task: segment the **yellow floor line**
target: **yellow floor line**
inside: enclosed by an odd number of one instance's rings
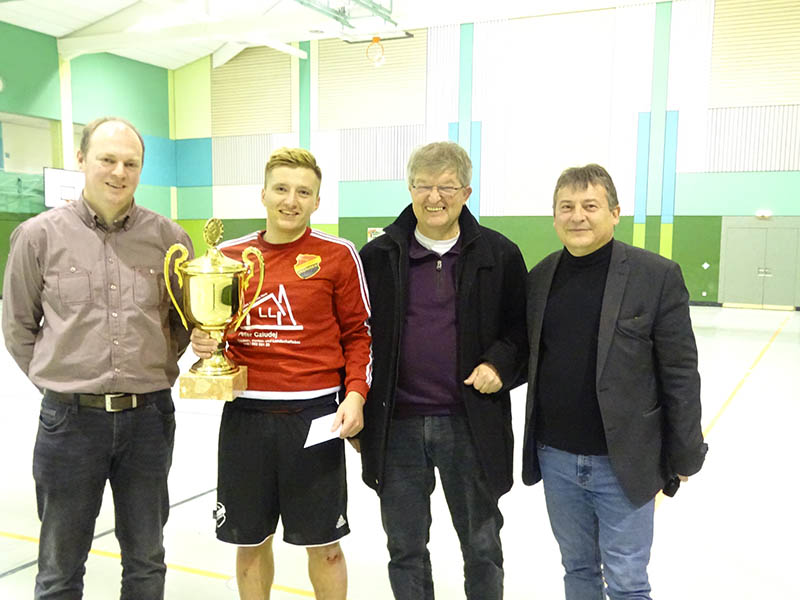
[[[767,352],[775,340],[789,321],[791,317],[787,317],[779,326],[748,369],[739,381],[727,399],[719,410],[715,415],[703,432],[704,439],[707,439],[709,434],[723,414],[728,408],[737,394],[743,386],[747,379]],[[663,493],[659,492],[656,498],[655,507],[657,509],[664,497]]]
[[[175,564],[167,563],[167,569],[226,581],[232,579],[233,575],[214,572]],[[315,596],[313,592],[281,585],[273,584],[271,589],[304,597],[314,598]],[[38,544],[39,538],[14,533],[10,532],[0,531],[0,537],[36,543]],[[92,548],[89,553],[98,556],[120,560],[122,556],[118,553],[106,551]]]

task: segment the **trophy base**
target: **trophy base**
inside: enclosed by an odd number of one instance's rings
[[[239,366],[236,372],[225,375],[216,375],[212,376],[189,372],[179,377],[179,394],[181,398],[208,399],[231,401],[247,389],[247,366]]]

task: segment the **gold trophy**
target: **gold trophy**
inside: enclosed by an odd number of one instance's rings
[[[249,247],[243,251],[241,263],[223,255],[216,247],[222,237],[223,225],[219,219],[213,218],[207,221],[203,230],[203,236],[208,248],[204,256],[185,262],[189,251],[180,243],[172,244],[165,257],[164,274],[168,293],[181,318],[184,326],[188,329],[187,318],[193,325],[210,334],[218,343],[218,347],[210,358],[198,360],[179,380],[180,397],[231,400],[247,389],[247,367],[236,365],[223,354],[224,333],[229,329],[236,331],[260,295],[264,277],[264,263],[262,254],[257,248]],[[181,253],[175,260],[173,268],[179,285],[183,292],[183,310],[176,299],[170,285],[170,262],[175,253]],[[252,300],[243,310],[245,292],[255,272],[254,256],[260,266],[258,286]]]

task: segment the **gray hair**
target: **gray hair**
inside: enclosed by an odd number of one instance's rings
[[[410,156],[407,167],[408,185],[412,186],[419,171],[434,173],[439,173],[450,170],[454,170],[461,185],[467,187],[471,183],[472,164],[467,152],[456,142],[434,142],[415,149]]]
[[[605,190],[609,209],[614,210],[619,204],[615,187],[611,177],[603,167],[597,164],[592,163],[581,167],[574,167],[564,170],[557,181],[553,195],[553,210],[555,214],[556,202],[556,198],[560,190],[564,188],[576,188],[580,190],[585,190],[591,185],[601,185]]]

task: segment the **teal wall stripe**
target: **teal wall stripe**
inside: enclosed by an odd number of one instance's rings
[[[684,173],[678,173],[676,179],[676,199],[675,214],[690,216],[753,216],[757,210],[764,209],[770,210],[776,216],[800,216],[800,171],[774,171],[770,172]]]
[[[160,214],[169,218],[171,214],[171,193],[169,187],[140,184],[137,189],[135,195],[135,200],[138,205],[148,208]]]
[[[481,122],[472,122],[471,133],[471,148],[470,156],[472,163],[472,180],[471,185],[472,189],[472,193],[468,201],[468,205],[469,209],[476,218],[480,221],[480,187],[481,179],[480,175],[481,171]]]
[[[311,83],[310,58],[311,54],[309,41],[304,41],[299,43],[299,49],[306,52],[308,58],[304,59],[299,59],[299,143],[301,148],[310,149],[310,131],[311,127],[310,110],[310,95]]]
[[[664,146],[666,119],[667,88],[669,69],[669,56],[672,2],[660,2],[656,6],[655,34],[653,60],[651,109],[651,128],[647,204],[647,215],[661,215],[661,199],[664,158]]]
[[[175,140],[175,151],[176,173],[175,186],[180,187],[199,187],[212,185],[212,143],[211,138],[195,138],[193,139],[183,139]]]
[[[674,216],[677,150],[678,134],[678,111],[668,111],[666,115],[666,124],[664,154],[664,162],[662,196],[662,218],[661,223],[673,224]]]
[[[459,129],[458,142],[468,153],[471,149],[472,95],[473,63],[473,45],[474,27],[472,23],[460,25],[459,79],[459,98],[458,109]]]
[[[459,123],[449,123],[448,128],[448,137],[449,141],[458,143]]]
[[[650,141],[650,113],[646,112],[641,112],[638,116],[637,150],[634,207],[634,223],[643,225],[646,221],[648,181],[648,172]]]
[[[145,145],[145,158],[140,183],[153,186],[175,186],[176,176],[175,141],[161,137],[142,134]]]
[[[70,66],[73,109],[73,122],[86,124],[96,118],[106,115],[113,115],[128,119],[143,134],[165,138],[170,138],[169,114],[168,71],[162,68],[106,53],[82,55],[72,60]]]
[[[213,216],[213,192],[211,186],[201,186],[197,187],[178,187],[177,192],[178,210],[177,219],[207,219]]]
[[[57,42],[55,37],[39,33],[0,21],[0,73],[5,83],[4,91],[0,95],[0,112],[5,112],[57,120],[61,119],[60,87]]]
[[[407,180],[383,180],[381,181],[347,181],[339,182],[339,218],[364,217],[382,217],[397,216],[410,202]]]

